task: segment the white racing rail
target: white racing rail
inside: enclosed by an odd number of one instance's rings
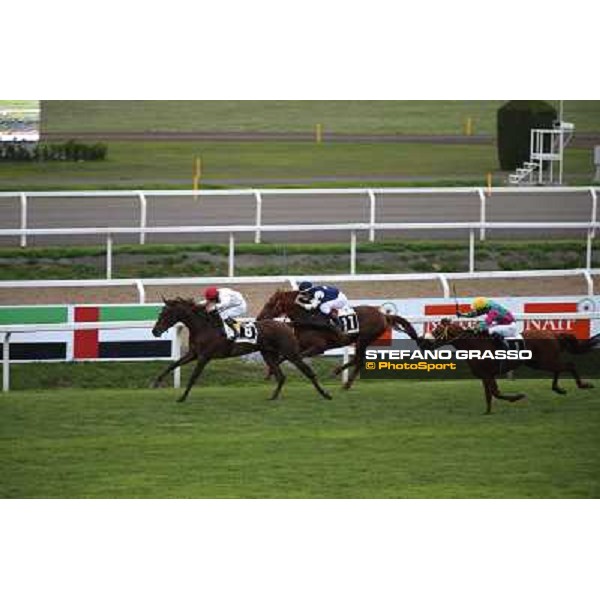
[[[10,338],[13,333],[68,331],[98,329],[108,330],[137,328],[142,329],[151,329],[154,325],[154,321],[124,321],[122,322],[86,322],[62,324],[46,324],[0,325],[0,333],[3,337],[3,346],[2,365],[3,381],[2,390],[7,393],[10,389]],[[514,315],[517,321],[562,319],[575,320],[600,320],[600,312],[591,312],[589,313],[518,313]],[[175,340],[171,360],[176,360],[181,356],[182,336],[182,325],[177,325]],[[439,321],[444,316],[404,316],[411,324],[420,324]],[[174,387],[180,387],[181,377],[180,368],[174,370]],[[342,355],[344,362],[348,360],[350,351],[347,346]],[[159,360],[154,357],[148,360]]]
[[[0,289],[71,288],[118,287],[131,287],[136,289],[139,304],[145,304],[148,288],[161,287],[220,285],[230,285],[249,284],[258,285],[275,284],[290,285],[294,290],[297,286],[295,281],[304,279],[320,281],[353,283],[370,282],[390,282],[433,281],[439,283],[444,298],[450,298],[450,281],[469,281],[491,279],[521,279],[547,277],[551,278],[580,277],[584,279],[588,295],[594,295],[594,276],[600,276],[600,268],[591,269],[542,270],[429,273],[383,274],[372,274],[352,275],[334,274],[263,276],[156,278],[124,279],[47,280],[0,281]]]
[[[590,221],[572,222],[504,222],[486,223],[480,222],[414,223],[390,223],[368,224],[362,223],[316,224],[241,225],[133,227],[104,227],[50,228],[0,229],[0,237],[31,236],[100,236],[106,240],[106,279],[112,279],[113,265],[113,245],[115,236],[127,234],[159,234],[163,233],[200,234],[229,233],[228,277],[235,277],[235,235],[240,233],[261,232],[344,231],[350,233],[350,249],[349,274],[356,275],[357,233],[363,231],[388,230],[399,231],[437,231],[459,230],[469,232],[469,272],[475,272],[475,232],[482,229],[497,230],[566,230],[583,232],[586,236],[586,249],[585,268],[591,270],[593,242],[597,229],[600,229],[600,222],[595,219]]]

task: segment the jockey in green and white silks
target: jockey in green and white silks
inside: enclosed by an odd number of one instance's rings
[[[472,302],[471,306],[472,310],[466,313],[457,312],[457,317],[470,318],[486,315],[485,321],[479,321],[479,329],[490,332],[490,335],[497,335],[503,338],[518,336],[517,324],[513,315],[509,310],[497,302],[483,297],[478,297]]]

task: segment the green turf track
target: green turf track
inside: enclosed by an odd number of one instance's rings
[[[438,383],[362,382],[350,393],[339,392],[330,381],[326,386],[336,392],[333,401],[321,401],[306,384],[290,383],[279,403],[266,402],[270,385],[195,387],[188,404],[174,404],[175,390],[88,390],[13,392],[0,400],[0,496],[7,498],[163,497],[228,498],[521,498],[598,497],[600,493],[600,399],[596,391],[580,391],[567,381],[568,395],[560,398],[549,391],[550,381],[504,382],[506,391],[526,390],[529,399],[515,404],[496,402],[496,414],[486,417],[478,381]]]

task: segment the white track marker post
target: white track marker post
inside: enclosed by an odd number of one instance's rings
[[[27,230],[27,198],[26,193],[20,193],[21,215],[21,230]],[[20,247],[26,247],[27,243],[27,237],[25,233],[22,233],[20,240]]]
[[[235,237],[233,233],[229,233],[229,247],[228,270],[228,277],[234,277],[235,255]]]
[[[113,243],[112,234],[109,233],[107,236],[106,255],[106,279],[112,279],[112,251]]]
[[[350,274],[355,276],[356,272],[356,247],[357,243],[356,238],[356,231],[352,231],[351,234],[350,260]]]
[[[3,392],[8,392],[10,388],[10,339],[11,333],[7,331],[4,336],[3,345]]]
[[[595,224],[598,219],[597,212],[597,193],[595,188],[590,188],[590,192],[592,200],[591,215],[591,222]],[[595,237],[595,225],[592,225],[592,237]]]
[[[469,272],[472,273],[474,272],[475,258],[475,246],[474,241],[475,235],[473,229],[470,229],[469,234]]]
[[[255,243],[258,244],[261,242],[261,233],[260,229],[262,222],[262,197],[260,191],[255,191],[254,193],[256,201],[256,217],[255,222],[256,226],[255,237]]]
[[[590,228],[587,233],[586,259],[586,267],[585,267],[588,271],[591,269],[592,259],[592,250],[593,232],[593,228]]]
[[[376,201],[375,194],[373,190],[368,190],[368,193],[370,201],[370,222],[369,239],[370,243],[375,241],[375,225],[376,205]]]
[[[480,200],[480,220],[481,224],[480,233],[480,241],[484,241],[486,233],[485,231],[486,213],[486,195],[483,189],[478,188],[478,192]]]
[[[145,228],[147,224],[147,201],[144,193],[140,192],[139,191],[140,209],[140,227]],[[144,246],[145,243],[145,238],[146,234],[143,230],[140,234],[140,238],[139,243]]]

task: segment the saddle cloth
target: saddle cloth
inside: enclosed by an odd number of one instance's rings
[[[359,329],[359,325],[358,318],[355,311],[352,307],[347,307],[349,308],[338,310],[337,317],[341,328],[344,333],[349,334],[358,333]]]
[[[228,340],[232,340],[236,343],[243,343],[258,344],[258,329],[254,321],[244,321],[242,322],[236,321],[239,326],[239,335],[226,323],[224,323],[224,327],[226,334]]]

